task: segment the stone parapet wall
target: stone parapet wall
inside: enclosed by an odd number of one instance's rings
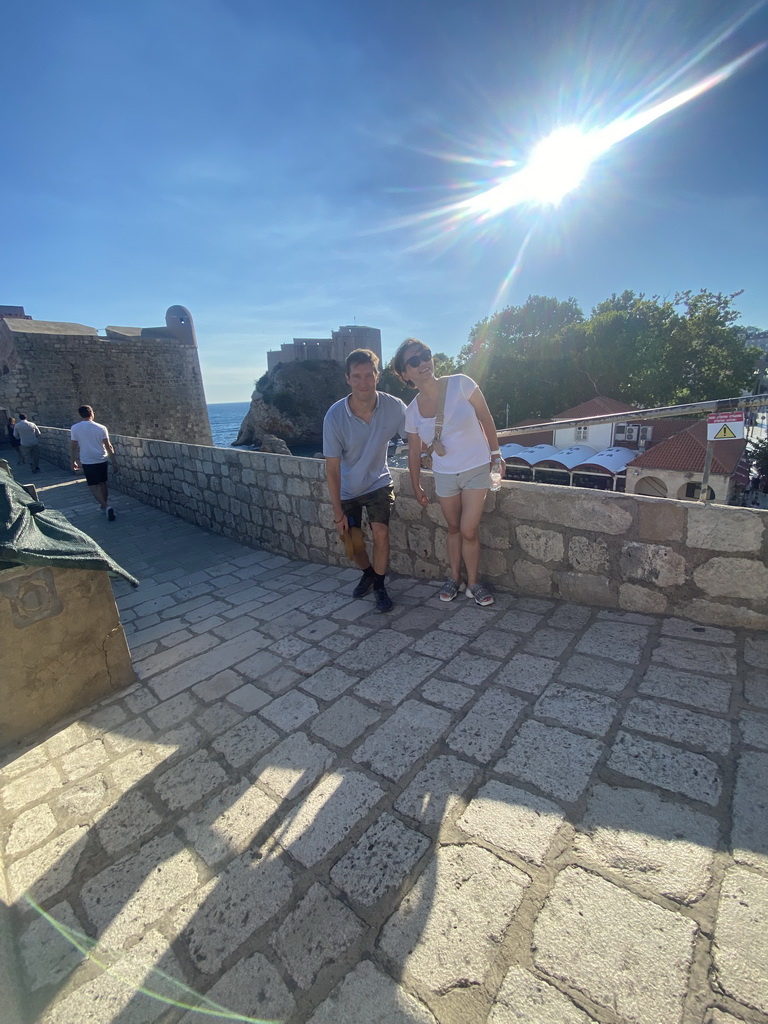
[[[500,590],[640,613],[665,613],[708,624],[768,630],[768,513],[758,510],[531,483],[505,482],[498,494],[489,494],[481,526],[481,575]],[[122,472],[114,483],[128,494],[204,528],[250,545],[314,562],[348,565],[335,532],[322,461],[127,437],[113,437]],[[393,571],[418,578],[443,579],[447,571],[446,532],[440,508],[434,500],[425,510],[414,499],[407,472],[393,470],[398,500],[391,526]],[[69,432],[46,427],[42,440],[43,455],[62,466],[69,465]],[[424,487],[433,498],[432,481],[427,474]]]

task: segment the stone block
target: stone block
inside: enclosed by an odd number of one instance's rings
[[[353,900],[368,908],[372,906],[393,890],[402,885],[430,844],[429,839],[405,825],[398,819],[386,813],[370,826],[353,847],[331,869],[330,876],[333,882]]]
[[[396,800],[395,807],[399,812],[423,824],[440,826],[456,805],[472,782],[478,770],[475,766],[451,756],[439,756],[428,762]]]
[[[605,541],[595,540],[582,536],[571,537],[568,547],[568,560],[571,567],[579,573],[586,573],[594,575],[607,573],[609,566],[609,548]]]
[[[521,525],[516,528],[515,533],[519,546],[526,555],[540,562],[561,562],[564,556],[564,540],[562,534],[556,531],[544,530],[528,525]]]
[[[534,864],[541,865],[565,818],[565,813],[559,806],[544,798],[507,785],[496,780],[490,780],[470,802],[464,813],[457,821],[458,827],[468,835],[484,840],[494,846],[515,854]]]
[[[523,692],[537,694],[543,691],[553,676],[558,667],[558,663],[554,660],[526,654],[515,654],[501,668],[495,678],[495,683]]]
[[[710,597],[730,597],[759,602],[764,607],[768,600],[768,566],[758,560],[736,557],[716,557],[710,559],[694,570],[693,577],[695,584]]]
[[[292,799],[312,785],[332,761],[333,754],[321,744],[312,743],[303,733],[294,733],[271,750],[254,768],[253,776],[256,781],[266,786],[282,800]]]
[[[602,743],[559,727],[545,725],[536,721],[526,721],[510,742],[508,751],[497,763],[494,770],[496,774],[512,776],[534,785],[543,792],[558,799],[572,802],[577,800],[586,787],[602,750]]]
[[[549,686],[534,706],[534,714],[540,718],[550,719],[562,726],[573,728],[599,736],[604,735],[610,727],[618,709],[618,703],[609,697],[593,693],[576,687],[554,684]]]
[[[518,966],[512,966],[508,972],[496,997],[488,1019],[488,1024],[570,1024],[594,1024],[593,1019],[577,1007],[560,991]]]
[[[277,803],[256,786],[243,779],[235,786],[229,787],[204,802],[199,808],[182,818],[179,824],[198,855],[211,867],[245,851],[249,847],[255,836],[270,820],[277,811]]]
[[[638,687],[639,692],[685,704],[698,708],[718,712],[727,712],[730,704],[732,684],[729,680],[714,678],[696,671],[683,672],[652,664],[646,671]],[[695,669],[695,665],[690,664],[689,669]]]
[[[608,762],[608,767],[631,778],[716,806],[719,801],[722,788],[722,780],[717,766],[710,758],[662,743],[649,740],[623,732],[619,732],[613,745]]]
[[[258,1012],[268,1018],[282,1021],[290,1017],[294,1010],[294,1001],[277,971],[262,954],[257,952],[240,960],[208,990],[197,1011],[185,1014],[178,1024],[198,1024],[207,1017],[206,1008],[216,1012],[220,1006],[226,1007],[230,1014],[240,1014],[246,1021],[258,1006]]]
[[[576,646],[576,652],[586,655],[592,655],[632,664],[638,664],[649,637],[648,627],[632,623],[601,621],[589,626]]]
[[[585,993],[596,1003],[622,1019],[637,1024],[649,1021],[680,1024],[685,1001],[697,928],[694,922],[617,887],[576,867],[569,867],[560,873],[535,924],[533,940],[535,965],[546,973]]]
[[[0,570],[0,635],[5,638],[2,674],[0,678],[0,703],[4,711],[0,723],[0,748],[32,734],[103,697],[129,687],[136,678],[107,573],[93,570],[16,566]]]
[[[683,584],[686,578],[686,562],[684,557],[668,546],[635,542],[627,542],[622,545],[620,564],[621,579],[635,579],[650,583],[658,587],[668,587]]]
[[[737,672],[736,651],[730,646],[690,642],[662,636],[653,652],[652,657],[652,664],[661,664],[683,670],[700,669],[703,673],[711,675],[735,676]]]
[[[505,515],[517,521],[558,525],[577,532],[583,530],[593,533],[605,533],[613,535],[623,535],[632,527],[635,501],[629,496],[604,492],[594,493],[584,489],[560,487],[541,484],[522,484],[517,487],[504,488],[501,504]]]
[[[687,545],[691,547],[724,552],[743,552],[755,555],[760,555],[765,528],[762,516],[747,509],[736,509],[708,503],[702,507],[695,506],[688,509]]]
[[[652,614],[663,614],[668,606],[668,597],[661,592],[635,584],[625,583],[619,585],[618,598],[618,607],[628,611]]]
[[[517,589],[525,594],[544,595],[550,595],[553,591],[553,584],[552,573],[546,566],[519,559],[514,562],[512,569]]]
[[[764,927],[768,913],[768,880],[746,869],[737,867],[727,871],[724,878],[715,922],[713,952],[717,983],[728,995],[746,1005],[768,1014],[768,976],[764,968],[768,960],[768,930]]]
[[[401,986],[379,970],[367,959],[356,966],[330,994],[310,1018],[306,1024],[359,1024],[364,1021],[368,1024],[438,1024],[437,1020],[427,1008]]]
[[[671,740],[679,744],[723,755],[729,752],[731,744],[731,725],[729,721],[683,708],[678,708],[653,700],[635,698],[629,703],[622,720],[622,725],[653,736]]]
[[[446,743],[452,750],[481,762],[487,761],[500,746],[509,730],[513,727],[521,712],[527,705],[524,701],[505,690],[497,688],[490,688],[484,692],[448,736]]]
[[[381,949],[396,963],[399,972],[405,970],[431,991],[443,994],[459,986],[463,988],[481,984],[498,955],[501,941],[521,902],[530,879],[522,872],[484,849],[468,844],[463,846],[446,846],[439,848],[417,882],[384,927],[380,941]]]
[[[352,755],[355,762],[368,766],[373,771],[394,781],[402,777],[429,749],[447,729],[451,721],[451,715],[445,711],[417,701],[409,700],[400,705],[393,715],[361,744]]]
[[[768,754],[750,751],[741,754],[737,764],[735,792],[733,802],[731,842],[734,860],[751,866],[768,873]]]
[[[441,667],[441,663],[435,659],[405,650],[367,676],[354,690],[356,695],[381,707],[394,707],[413,691],[421,682]]]
[[[636,502],[639,540],[646,543],[663,542],[677,542],[683,539],[686,509],[676,502],[668,500],[636,496]]]
[[[714,854],[718,844],[719,828],[716,819],[642,789],[617,787],[597,784],[589,794],[586,809],[574,840],[574,849],[589,863],[595,863],[602,869],[617,874],[628,887],[643,890],[688,904],[696,902],[706,894],[710,886]]]
[[[631,679],[633,672],[632,668],[624,666],[597,658],[580,654],[574,654],[569,660],[558,676],[559,681],[613,695],[621,693]]]

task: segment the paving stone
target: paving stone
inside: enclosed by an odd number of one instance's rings
[[[416,776],[395,802],[395,808],[401,813],[425,824],[432,825],[440,825],[451,812],[471,784],[478,770],[475,766],[451,756],[439,756],[430,761]]]
[[[59,792],[52,804],[56,811],[57,815],[76,815],[80,816],[92,813],[103,805],[109,787],[106,778],[103,774],[97,774],[70,786]]]
[[[744,655],[747,664],[761,669],[764,671],[768,665],[768,639],[765,635],[755,634],[745,638]]]
[[[731,747],[731,727],[730,722],[683,708],[679,708],[657,701],[635,698],[628,706],[622,719],[622,725],[651,735],[668,739],[690,746],[702,748],[715,753],[726,754]]]
[[[307,1024],[359,1024],[363,1021],[367,1024],[439,1024],[431,1012],[394,981],[371,964],[369,960],[364,960],[355,967],[333,991],[309,1019]]]
[[[521,967],[514,966],[508,971],[488,1018],[488,1024],[596,1024],[594,1019],[575,1006],[570,999],[551,985],[537,978]]]
[[[745,680],[745,698],[748,704],[762,708],[768,708],[768,679],[763,671],[748,671]]]
[[[148,689],[137,689],[136,691],[126,694],[124,698],[127,706],[133,714],[139,714],[158,704],[157,698]]]
[[[495,766],[495,773],[510,775],[531,783],[544,792],[556,798],[571,801],[576,801],[588,784],[589,779],[602,750],[602,744],[597,740],[588,738],[558,727],[548,726],[536,721],[529,721],[524,723],[511,742],[507,753]]]
[[[119,799],[101,819],[97,821],[95,826],[101,842],[106,851],[111,854],[119,853],[127,846],[141,839],[155,828],[163,820],[140,792],[130,791],[121,795]]]
[[[575,633],[552,628],[541,628],[534,633],[532,637],[524,642],[523,649],[526,653],[553,658],[559,657],[576,637]]]
[[[701,666],[701,671],[705,674],[717,676],[736,676],[736,651],[731,647],[708,644],[699,644],[675,639],[661,638],[652,655],[652,663],[670,666],[677,669],[690,670],[692,666]]]
[[[635,671],[631,668],[598,658],[575,654],[568,661],[557,677],[560,682],[571,684],[611,695],[618,695],[627,686]]]
[[[184,689],[183,684],[174,686],[168,681],[169,669],[177,668],[177,677],[179,664],[191,662],[194,658],[208,651],[218,643],[217,638],[212,635],[197,635],[140,661],[136,666],[137,674],[140,680],[147,681],[159,673],[163,673],[164,677],[160,692],[153,687],[154,692],[162,700],[167,698]],[[195,678],[193,682],[199,681]],[[209,675],[210,671],[204,674]]]
[[[197,1024],[206,1019],[205,1009],[211,1010],[210,1019],[216,1021],[220,1006],[226,1007],[230,1014],[241,1014],[243,1020],[253,1019],[254,1012],[264,1017],[282,1021],[291,1016],[295,1008],[294,1000],[277,971],[262,954],[257,952],[239,961],[216,982],[205,994],[205,1001],[201,1002],[197,1011],[186,1013],[178,1024]]]
[[[246,679],[261,683],[263,677],[276,668],[283,665],[283,659],[277,654],[268,650],[261,650],[252,656],[240,662],[237,666],[238,672]]]
[[[494,659],[481,657],[463,651],[440,668],[441,673],[449,678],[469,686],[477,687],[482,683],[499,668],[500,662]]]
[[[375,634],[364,639],[357,643],[354,649],[343,654],[337,659],[336,665],[362,673],[367,673],[377,668],[401,652],[409,648],[411,639],[404,634],[393,630],[387,630]]]
[[[743,743],[747,745],[768,751],[768,714],[748,710],[742,712],[739,719],[739,728]]]
[[[451,717],[446,711],[412,700],[400,705],[393,715],[363,742],[352,755],[354,761],[368,766],[373,771],[395,781],[404,775],[429,749],[450,725]]]
[[[279,805],[260,789],[246,780],[241,780],[237,785],[229,787],[206,801],[201,807],[182,818],[179,824],[198,855],[211,867],[234,854],[239,854],[246,850],[258,832],[274,819]]]
[[[226,703],[220,702],[209,707],[197,715],[195,720],[204,736],[211,737],[216,737],[242,720],[242,715]]]
[[[383,929],[380,946],[400,970],[406,971],[431,990],[441,994],[458,986],[465,987],[482,983],[492,963],[497,957],[501,941],[520,904],[529,879],[525,874],[486,850],[468,845],[439,847],[417,882]]]
[[[502,743],[508,731],[512,728],[522,712],[527,706],[526,702],[505,690],[497,688],[489,688],[481,696],[448,736],[447,745],[455,751],[479,761],[486,761],[493,755]]]
[[[0,793],[4,807],[8,811],[17,811],[30,804],[45,798],[62,786],[62,776],[52,764],[45,764],[40,767],[32,770],[5,785]]]
[[[574,848],[591,862],[617,873],[631,885],[689,904],[701,899],[709,889],[714,853],[718,843],[719,826],[715,819],[683,805],[666,800],[654,793],[636,788],[621,788],[597,784],[589,795],[586,811],[574,840]]]
[[[44,803],[30,808],[19,815],[11,824],[5,844],[5,851],[6,857],[13,857],[30,849],[44,842],[57,827],[57,821],[48,805]]]
[[[385,665],[372,672],[356,686],[354,692],[357,696],[383,707],[395,707],[425,679],[441,667],[441,663],[435,659],[406,652],[402,652]]]
[[[212,744],[213,748],[224,756],[230,765],[235,768],[240,768],[260,755],[279,739],[279,735],[255,716],[251,716],[218,737]]]
[[[71,880],[86,844],[88,829],[86,825],[78,824],[31,852],[21,857],[7,867],[8,890],[11,900],[17,900],[26,892],[39,904],[61,891]]]
[[[14,758],[12,754],[6,754],[10,760],[0,769],[0,784],[3,788],[8,785],[9,781],[20,775],[47,764],[49,759],[45,746],[41,745],[30,749]]]
[[[722,785],[718,766],[705,756],[676,748],[666,744],[649,740],[623,732],[618,732],[607,764],[611,769],[637,779],[715,806],[719,801]]]
[[[547,621],[548,626],[568,630],[583,629],[593,614],[594,609],[588,606],[560,603]]]
[[[98,737],[99,731],[80,722],[75,722],[49,738],[42,746],[49,758],[54,758],[88,742]]]
[[[672,617],[662,619],[661,628],[662,635],[670,636],[697,641],[706,641],[721,644],[734,644],[736,635],[733,630],[720,628]]]
[[[226,774],[219,764],[212,760],[207,751],[200,750],[160,775],[154,786],[156,793],[172,810],[185,809],[192,806],[213,790],[228,780]]]
[[[296,687],[303,678],[302,674],[284,665],[282,665],[260,679],[260,687],[272,694],[280,694]]]
[[[252,684],[248,683],[238,689],[227,694],[227,700],[242,712],[248,713],[257,710],[262,707],[272,699],[270,695]]]
[[[326,856],[378,802],[384,795],[383,790],[374,782],[361,773],[347,769],[340,769],[324,778],[284,820],[279,839],[282,846],[305,867],[310,867]]]
[[[706,1020],[706,1024],[744,1024],[744,1018],[740,1017],[735,1017],[728,1013],[715,1008],[711,1010]]]
[[[216,646],[164,672],[161,679],[154,678],[150,684],[152,689],[160,699],[165,699],[178,693],[233,667],[239,667],[244,675],[249,678],[248,658],[269,642],[259,633],[248,633],[220,643]],[[204,637],[195,637],[198,642]]]
[[[162,748],[158,744],[148,743],[112,762],[108,769],[114,788],[121,790],[126,790],[154,772],[162,762],[168,759],[173,752],[171,748]]]
[[[552,678],[558,667],[558,661],[527,654],[515,654],[503,665],[495,678],[494,682],[526,693],[537,694],[543,691]]]
[[[328,963],[344,964],[347,954],[359,941],[365,930],[365,926],[355,915],[320,884],[316,882],[271,938],[271,944],[294,979],[303,988],[310,988],[319,970]],[[349,957],[350,966],[354,965],[354,958]]]
[[[737,761],[736,782],[733,803],[733,816],[731,840],[734,859],[739,862],[751,865],[763,871],[768,871],[768,754],[745,751]]]
[[[586,629],[576,646],[576,652],[583,654],[606,658],[611,660],[633,664],[639,663],[641,654],[649,636],[649,629],[645,626],[623,622],[603,622],[594,623]]]
[[[175,697],[158,704],[147,712],[147,716],[158,729],[167,729],[177,725],[200,709],[200,703],[189,693],[181,693]]]
[[[26,982],[31,991],[60,982],[69,977],[86,957],[44,917],[38,917],[27,926],[21,936],[19,946]],[[47,912],[51,919],[62,927],[83,934],[82,926],[68,902],[61,902]]]
[[[513,650],[524,642],[524,638],[516,634],[494,629],[492,636],[492,653],[496,658],[507,659]],[[481,634],[470,641],[467,650],[476,654],[484,655],[489,653],[489,642],[485,635]]]
[[[596,694],[576,687],[552,684],[537,701],[534,707],[534,714],[542,718],[551,719],[564,726],[577,729],[600,736],[604,735],[610,727],[618,709],[618,703],[607,696]]]
[[[421,694],[424,699],[450,709],[459,709],[475,697],[476,691],[460,684],[439,679],[430,679],[422,686]]]
[[[565,818],[565,813],[559,806],[544,798],[504,784],[491,779],[470,802],[457,824],[460,829],[469,835],[483,840],[501,849],[517,854],[524,859],[538,865],[542,863]]]
[[[304,691],[311,694],[321,700],[328,701],[334,700],[359,681],[357,677],[349,674],[334,666],[324,668],[303,681],[299,684]]]
[[[167,1003],[139,991],[142,984],[173,996],[179,993],[171,978],[183,983],[183,974],[167,941],[158,931],[151,930],[130,949],[118,956],[110,956],[108,968],[55,1003],[40,1020],[40,1024],[102,1024],[106,1021],[124,1021],[128,1024],[152,1024],[166,1011]]]
[[[543,614],[528,612],[516,607],[507,612],[498,619],[494,625],[498,629],[511,631],[519,633],[529,633],[536,629],[543,619]]]
[[[433,630],[417,640],[410,649],[416,653],[419,653],[442,660],[452,657],[467,643],[467,638],[461,634],[452,635],[442,630]],[[409,614],[408,619],[409,626],[412,620]]]
[[[727,712],[730,705],[732,685],[730,681],[713,678],[696,673],[673,670],[652,665],[647,670],[640,683],[638,688],[641,693],[663,698],[704,710]]]
[[[319,707],[313,699],[300,691],[293,691],[274,699],[261,710],[261,716],[286,732],[291,732],[319,713]]]
[[[391,891],[402,884],[431,843],[428,838],[404,825],[401,821],[385,812],[363,835],[358,841],[336,864],[329,873],[332,881],[352,899],[367,907],[372,906]]]
[[[135,854],[115,862],[86,881],[81,890],[81,901],[92,924],[107,947],[121,948],[142,935],[157,919],[194,889],[199,883],[194,857],[173,834],[151,840]]]
[[[560,872],[534,926],[533,944],[535,965],[551,977],[559,979],[587,994],[594,1002],[633,1024],[647,1024],[651,1021],[675,1024],[681,1020],[697,928],[694,922],[631,894],[574,866]]]
[[[284,800],[291,799],[313,784],[333,760],[333,754],[321,744],[313,743],[302,733],[295,733],[276,746],[255,766],[253,776],[256,781],[266,786]]]
[[[226,669],[192,687],[192,692],[195,696],[206,702],[217,700],[243,685],[243,678],[231,669]]]
[[[744,868],[736,867],[727,871],[723,881],[714,929],[713,955],[718,985],[728,994],[742,1003],[768,1014],[768,978],[764,967],[768,960],[768,932],[764,926],[768,913],[768,880]]]
[[[338,748],[344,748],[356,739],[380,718],[379,713],[351,697],[342,696],[314,720],[310,728],[313,733]]]

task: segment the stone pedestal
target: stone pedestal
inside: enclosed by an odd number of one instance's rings
[[[0,748],[26,737],[99,699],[131,684],[135,678],[123,629],[118,614],[107,573],[101,571],[18,566],[0,571]]]

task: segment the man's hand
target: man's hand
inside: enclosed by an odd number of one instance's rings
[[[418,503],[424,507],[426,507],[429,503],[429,498],[425,491],[419,486],[419,487],[415,489],[415,497]]]
[[[119,465],[118,465],[113,462],[112,464],[111,462],[111,468],[113,473],[118,474],[120,473],[120,469]]]
[[[341,520],[334,520],[334,525],[338,533],[342,536],[347,533],[349,528],[348,524],[348,520],[346,515],[342,513]]]
[[[74,472],[78,472],[81,468],[79,464],[76,460],[72,460],[72,471]]]

